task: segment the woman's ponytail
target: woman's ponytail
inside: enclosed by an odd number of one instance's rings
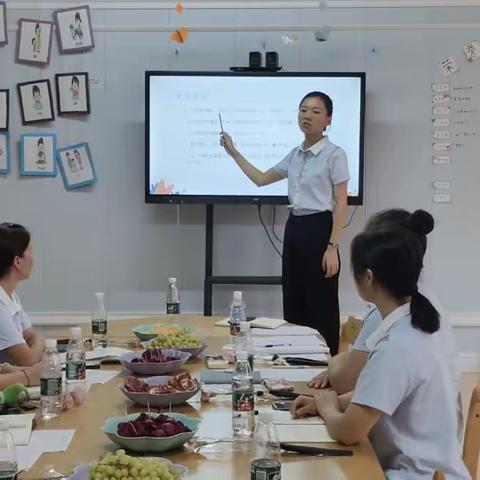
[[[440,321],[438,312],[428,299],[417,290],[411,297],[411,304],[410,308],[411,318],[411,322],[413,327],[430,334],[436,332],[440,327]]]

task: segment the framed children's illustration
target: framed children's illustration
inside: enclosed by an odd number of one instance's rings
[[[64,114],[90,114],[89,86],[88,73],[86,72],[79,72],[77,73],[64,73],[55,75],[56,85],[57,111],[59,115]]]
[[[53,22],[20,18],[18,22],[16,53],[15,59],[17,63],[22,63],[36,65],[48,65],[50,61],[51,46],[52,42]]]
[[[33,176],[56,176],[57,172],[57,168],[55,160],[56,144],[56,135],[49,133],[37,133],[33,134],[24,134],[20,135],[20,175]]]
[[[8,133],[0,133],[0,174],[6,174],[10,172],[10,164],[9,143],[9,137]]]
[[[88,5],[65,9],[55,11],[54,13],[59,49],[61,53],[77,53],[92,49],[94,48],[94,42],[91,23],[90,11]]]
[[[7,31],[6,14],[6,3],[2,1],[0,1],[0,46],[2,46],[8,43]]]
[[[38,122],[54,120],[54,115],[52,93],[49,79],[44,80],[31,81],[17,84],[17,89],[19,97],[21,114],[23,125]]]
[[[94,184],[97,180],[93,163],[89,147],[87,143],[81,143],[57,150],[57,158],[65,187],[67,190],[79,188],[85,186]]]
[[[9,126],[9,89],[5,90],[0,90],[0,131],[7,131]]]

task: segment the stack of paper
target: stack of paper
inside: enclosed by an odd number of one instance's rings
[[[288,325],[284,325],[286,326],[281,326],[273,330],[266,328],[256,328],[251,332],[255,336],[278,336],[276,335],[299,336],[318,335],[318,331],[312,328],[304,326]]]
[[[9,428],[16,446],[24,445],[28,445],[31,436],[32,428],[32,422],[36,414],[33,413],[29,414],[24,414],[10,415],[3,417],[7,419],[9,424]]]
[[[267,329],[271,330],[287,324],[286,320],[280,319],[276,319],[265,317],[258,317],[253,320],[249,322],[252,327],[257,328]],[[229,327],[229,320],[230,319],[226,318],[215,323],[216,326]]]
[[[262,380],[267,379],[284,379],[290,382],[295,381],[305,381],[307,382],[317,375],[323,372],[325,368],[319,368],[281,368],[261,369],[259,370]]]
[[[131,350],[126,349],[118,347],[110,347],[102,348],[100,347],[86,352],[86,360],[88,361],[97,360],[101,361],[109,359],[118,360],[122,354],[131,352]],[[66,363],[66,353],[60,353],[60,359],[61,363]]]
[[[259,410],[259,420],[265,424],[272,423],[276,425],[324,425],[324,420],[320,416],[316,416],[297,419],[293,417],[289,411],[283,411],[275,410],[271,409]]]
[[[303,443],[330,442],[335,442],[335,440],[331,438],[325,425],[315,424],[276,424],[276,427],[280,442]]]
[[[271,338],[268,338],[264,336],[255,336],[253,339],[256,353],[279,354],[293,354],[314,353],[312,354],[328,353],[329,349],[323,340],[316,336],[275,336]]]

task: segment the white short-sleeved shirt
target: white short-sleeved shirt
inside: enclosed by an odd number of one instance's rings
[[[432,335],[411,326],[410,303],[398,308],[384,319],[389,328],[373,347],[368,360],[358,379],[352,402],[374,408],[384,413],[370,432],[369,437],[388,480],[431,480],[435,470],[443,472],[447,480],[466,480],[471,478],[461,458],[460,446],[457,437],[457,391],[452,388],[451,375],[437,344]]]
[[[10,360],[5,350],[13,346],[26,343],[22,333],[31,327],[31,323],[27,315],[24,311],[17,294],[13,293],[11,298],[0,285],[0,362],[6,362]]]
[[[288,194],[290,203],[289,207],[294,215],[306,215],[326,211],[334,211],[335,203],[333,190],[334,186],[349,180],[348,163],[345,150],[330,142],[327,135],[318,142],[304,151],[303,146],[296,147],[281,161],[272,168],[284,178],[288,178]]]

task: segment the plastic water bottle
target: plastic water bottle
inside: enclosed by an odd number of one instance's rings
[[[86,391],[86,355],[82,335],[81,327],[72,327],[70,330],[70,339],[66,353],[66,391],[71,393],[75,392],[79,398],[84,398]]]
[[[62,370],[57,348],[57,343],[56,339],[46,339],[45,343],[46,347],[43,355],[41,368],[40,379],[41,410],[43,419],[48,420],[58,416],[62,403]]]
[[[167,288],[166,301],[166,311],[167,315],[172,315],[180,313],[180,298],[178,289],[176,283],[177,279],[174,277],[170,277],[168,280],[169,284]]]
[[[248,352],[244,351],[238,351],[234,372],[232,378],[232,427],[234,436],[246,437],[250,437],[253,433],[255,425],[255,413],[254,390],[252,374],[248,360]]]
[[[92,319],[92,339],[94,347],[98,346],[103,347],[107,347],[107,315],[104,300],[104,292],[95,292],[95,305],[93,310]]]
[[[17,473],[18,469],[16,449],[9,427],[9,420],[6,418],[1,418],[0,421],[0,479],[5,480],[13,480]]]
[[[238,351],[242,350],[248,352],[248,360],[252,373],[254,369],[254,353],[255,349],[251,332],[251,327],[250,322],[244,321],[240,323],[240,332],[238,338],[237,345]]]
[[[251,480],[281,480],[281,450],[277,431],[274,424],[265,424],[261,422],[257,422],[253,438],[251,452]]]
[[[230,308],[229,322],[230,328],[231,343],[236,346],[236,341],[235,337],[239,336],[240,330],[240,323],[246,321],[246,307],[244,302],[242,298],[242,291],[233,291],[233,297]]]

